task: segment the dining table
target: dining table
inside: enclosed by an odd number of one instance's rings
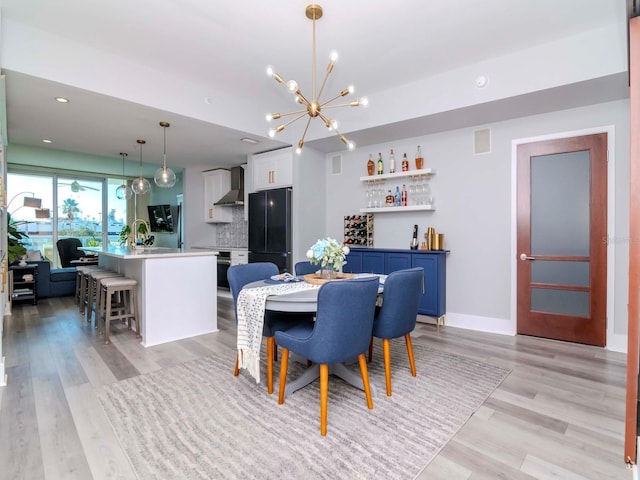
[[[240,293],[238,301],[239,312],[238,319],[238,346],[239,354],[242,355],[241,351],[247,352],[245,338],[247,329],[251,331],[258,327],[261,333],[265,311],[284,312],[313,313],[317,312],[317,301],[320,285],[306,283],[301,277],[295,281],[286,282],[269,279],[252,282],[246,285]],[[356,358],[349,362],[333,364],[329,366],[329,374],[336,376],[355,387],[364,390],[362,379],[359,371],[355,372],[348,365],[356,363]],[[319,364],[311,364],[301,375],[286,383],[285,396],[289,395],[311,383],[319,378]],[[267,297],[263,308],[242,310],[241,297],[251,295],[254,292],[260,292]],[[354,277],[380,276],[379,293],[379,302],[381,299],[386,275],[362,273],[355,274]],[[259,382],[259,368],[248,368],[249,373]],[[295,354],[290,358],[306,365],[306,359],[299,358]],[[377,395],[375,385],[371,384],[371,392],[373,396]],[[291,287],[278,288],[278,286],[287,284]],[[244,321],[248,325],[243,325]]]

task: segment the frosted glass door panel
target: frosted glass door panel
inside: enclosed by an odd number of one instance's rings
[[[531,311],[545,312],[563,315],[571,315],[576,316],[589,317],[590,307],[590,296],[588,292],[532,288],[531,293]]]
[[[582,256],[589,256],[590,211],[588,207],[590,199],[590,160],[588,151],[575,152],[531,157],[531,255]]]
[[[588,287],[590,284],[590,273],[589,262],[563,261],[564,262],[552,261],[536,260],[531,263],[531,279],[532,283],[580,286]]]

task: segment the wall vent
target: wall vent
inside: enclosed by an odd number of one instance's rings
[[[485,129],[477,130],[474,131],[474,154],[485,154],[491,152],[491,132],[489,127]]]
[[[340,155],[336,155],[338,156],[333,156],[331,162],[331,174],[341,174],[341,166],[342,162],[341,161],[342,159]]]

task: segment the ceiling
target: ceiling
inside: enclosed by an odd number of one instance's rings
[[[147,139],[144,158],[156,158],[162,154],[162,120],[172,123],[167,133],[168,164],[180,167],[230,166],[243,163],[247,155],[288,145],[289,138],[279,136],[272,140],[265,136],[270,124],[263,120],[266,111],[286,110],[287,93],[264,73],[266,65],[273,63],[284,77],[297,78],[303,91],[308,93],[311,73],[312,22],[303,15],[308,0],[251,1],[153,0],[111,0],[100,5],[84,0],[0,0],[3,40],[20,28],[59,41],[59,71],[52,75],[37,67],[38,57],[21,69],[5,65],[6,51],[2,52],[3,73],[6,77],[7,130],[9,143],[44,147],[43,137],[54,142],[45,148],[118,158],[119,151],[129,152],[129,158],[138,159],[137,138]],[[387,2],[324,0],[324,17],[317,22],[318,79],[324,74],[328,52],[335,48],[341,53],[327,88],[327,98],[353,82],[361,95],[375,99],[376,93],[397,88],[410,82],[503,55],[616,22],[625,11],[625,1],[579,0],[487,0],[461,3],[444,0]],[[357,138],[358,146],[503,118],[514,111],[507,102],[499,103],[358,128],[349,124],[352,109],[334,109],[344,133]],[[145,84],[152,88],[158,75],[208,86],[212,96],[202,96],[191,109],[181,105],[171,109],[153,106],[108,94],[110,82],[121,82],[139,88],[139,98],[145,98]],[[518,97],[519,115],[615,99],[625,91],[624,79],[616,77],[616,92],[603,83],[586,82],[570,90],[557,89],[545,96]],[[112,78],[103,78],[104,88],[93,90],[81,87],[98,82],[83,81],[91,72],[91,64],[65,58],[63,49],[73,43],[112,59]],[[324,152],[341,150],[342,142],[323,132],[311,134],[306,145]],[[210,121],[201,109],[220,99],[237,99],[237,108],[225,110],[229,124],[218,115]],[[134,65],[151,73],[147,78],[141,78],[119,65]],[[186,92],[166,91],[168,103]],[[242,136],[258,139],[257,145],[240,142]],[[61,105],[52,99],[65,96],[71,103]],[[62,81],[77,71],[78,81]],[[295,130],[298,136],[304,127],[302,120]],[[41,47],[33,42],[34,56]],[[368,109],[377,108],[374,100]]]

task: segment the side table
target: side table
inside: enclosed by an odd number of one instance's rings
[[[24,266],[14,265],[9,267],[10,275],[10,287],[9,292],[11,301],[15,302],[31,300],[33,305],[37,305],[37,288],[38,268],[38,264],[28,264]]]

